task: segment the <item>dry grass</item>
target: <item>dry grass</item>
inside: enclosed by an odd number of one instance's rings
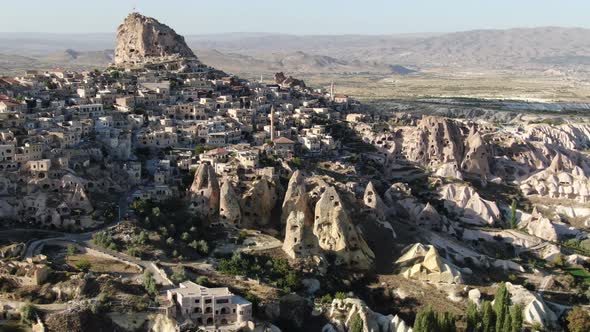
[[[557,101],[586,102],[590,96],[590,86],[579,80],[557,76],[544,75],[540,73],[490,72],[429,72],[416,75],[398,76],[358,75],[305,75],[301,76],[309,86],[322,87],[328,89],[331,82],[335,82],[337,92],[346,94],[361,99],[404,99],[420,97],[462,97],[500,99],[516,99],[542,101]]]
[[[85,260],[91,264],[90,271],[97,273],[141,273],[137,268],[121,262],[115,260],[88,255],[83,254],[81,255],[73,255],[67,257],[67,264],[75,268],[78,263]]]

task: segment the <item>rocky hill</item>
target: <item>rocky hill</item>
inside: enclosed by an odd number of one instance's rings
[[[183,37],[179,35],[171,28],[159,22],[155,19],[143,16],[137,13],[131,13],[119,27],[117,33],[117,43],[115,53],[115,64],[119,65],[140,64],[149,61],[159,61],[175,58],[196,59],[196,56],[186,43]]]

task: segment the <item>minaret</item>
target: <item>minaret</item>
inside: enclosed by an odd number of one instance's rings
[[[335,94],[334,87],[334,82],[331,82],[330,89],[330,98],[333,102],[334,98],[334,92]]]
[[[271,120],[270,127],[271,137],[271,141],[274,141],[275,137],[275,122],[274,124],[275,118],[275,105],[273,104],[271,108],[271,117],[270,122]]]

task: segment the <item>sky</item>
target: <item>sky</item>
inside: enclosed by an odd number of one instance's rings
[[[557,26],[590,28],[590,0],[291,0],[87,0],[0,0],[4,2],[0,11],[0,32],[32,32],[75,33],[114,32],[119,24],[134,7],[142,14],[154,17],[172,27],[178,32],[185,35],[236,32],[267,32],[305,35],[316,34],[385,34],[462,31],[476,29],[499,29],[521,27]]]

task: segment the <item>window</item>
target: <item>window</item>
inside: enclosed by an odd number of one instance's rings
[[[229,303],[229,300],[227,299],[218,299],[220,300],[216,300],[217,305],[218,304],[222,304]]]
[[[208,304],[212,303],[212,300],[211,299],[207,299],[206,298],[205,303]]]

